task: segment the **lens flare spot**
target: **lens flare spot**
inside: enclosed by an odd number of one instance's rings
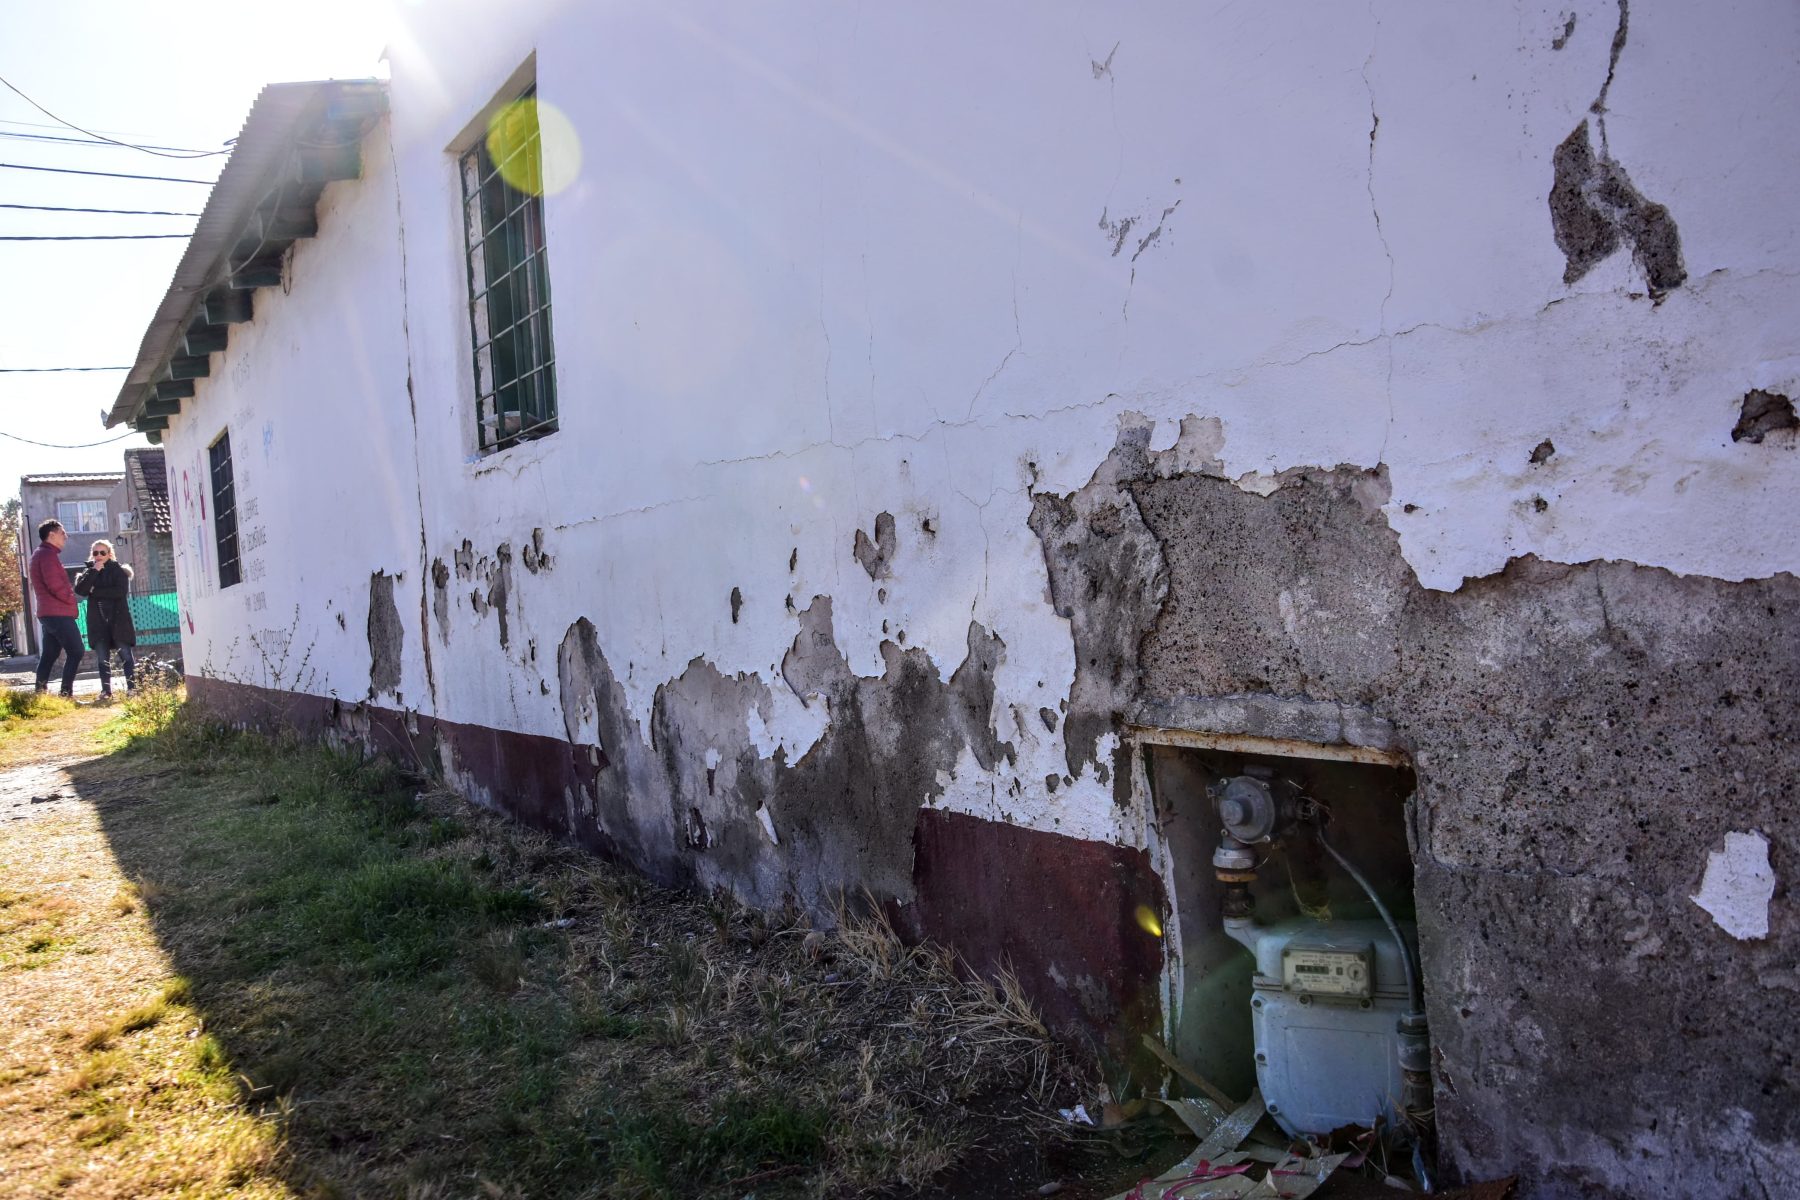
[[[504,105],[490,120],[485,144],[500,176],[518,191],[540,196],[556,194],[575,182],[580,172],[582,153],[579,138],[571,121],[557,107],[530,97]]]
[[[1136,922],[1140,927],[1153,936],[1159,937],[1163,936],[1163,928],[1158,918],[1151,908],[1146,905],[1139,905],[1136,909],[1134,914]]]

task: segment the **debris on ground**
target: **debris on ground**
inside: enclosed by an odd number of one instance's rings
[[[1143,1045],[1172,1072],[1171,1086],[1183,1084],[1200,1095],[1120,1100],[1106,1098],[1097,1121],[1083,1105],[1061,1111],[1065,1121],[1092,1126],[1097,1135],[1161,1129],[1163,1136],[1185,1133],[1196,1141],[1193,1149],[1168,1168],[1115,1195],[1111,1200],[1214,1200],[1242,1197],[1252,1200],[1342,1200],[1393,1195],[1395,1191],[1434,1194],[1450,1200],[1509,1200],[1516,1182],[1511,1179],[1482,1183],[1449,1192],[1431,1187],[1425,1136],[1413,1126],[1349,1126],[1317,1139],[1294,1139],[1275,1126],[1259,1090],[1240,1103],[1180,1060],[1156,1037],[1145,1035]]]

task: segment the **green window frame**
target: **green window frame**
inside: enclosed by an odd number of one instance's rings
[[[220,588],[227,588],[241,582],[241,566],[239,557],[230,440],[227,430],[209,448],[210,470],[214,511],[214,524]]]
[[[487,135],[460,156],[460,168],[467,248],[478,448],[484,454],[557,431],[558,426],[551,320],[551,298],[544,233],[541,143],[533,85],[500,110]]]

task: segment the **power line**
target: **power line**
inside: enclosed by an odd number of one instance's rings
[[[26,133],[9,130],[0,130],[0,138],[28,140],[90,146],[103,145],[117,146],[119,143],[97,138],[80,138],[54,135]],[[183,150],[187,148],[156,146],[152,145],[145,148],[156,150]],[[189,151],[196,156],[203,152]]]
[[[111,208],[96,208],[0,203],[0,209],[9,209],[39,211],[117,214],[119,215],[150,215],[192,217],[197,217],[203,214],[192,212],[153,210],[130,210]]]
[[[187,178],[71,169],[8,163],[0,163],[0,169],[14,169],[45,172],[132,179],[190,183],[211,186],[213,181]]]
[[[191,231],[186,233],[133,234],[129,235],[31,235],[27,236],[7,235],[0,235],[0,242],[58,242],[92,240],[151,240],[180,238],[185,239],[191,237]]]
[[[62,444],[37,441],[1,431],[0,436],[26,444],[45,448],[64,449],[86,449],[109,444],[139,435],[137,430],[114,437],[95,442],[76,444]]]
[[[36,373],[81,372],[131,370],[129,366],[106,367],[94,366],[75,367],[2,368],[0,368],[0,373]]]
[[[0,83],[38,110],[63,126],[110,144],[133,149],[159,157],[174,158],[197,158],[217,156],[230,153],[226,150],[172,153],[104,136],[68,121],[47,109],[4,78],[0,76]]]

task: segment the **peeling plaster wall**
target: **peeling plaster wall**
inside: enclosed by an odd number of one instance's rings
[[[1787,4],[1335,5],[1214,13],[1168,2],[1126,7],[615,4],[453,2],[394,40],[391,120],[370,146],[365,180],[329,191],[320,229],[170,434],[172,474],[227,423],[264,513],[274,554],[259,590],[211,588],[205,536],[182,542],[190,672],[350,704],[388,684],[375,575],[392,575],[400,678],[359,717],[313,705],[314,718],[434,750],[467,792],[670,880],[825,909],[836,891],[867,886],[915,931],[953,937],[980,963],[1034,927],[1026,984],[1078,1026],[1135,1015],[1161,954],[1133,922],[1063,938],[1068,911],[1161,903],[1158,852],[1123,723],[1234,718],[1255,734],[1304,712],[1390,733],[1415,764],[1419,890],[1445,1146],[1454,1170],[1523,1172],[1532,1195],[1676,1196],[1794,1168],[1792,966],[1794,626],[1800,460],[1785,399],[1800,389],[1800,231],[1782,197],[1800,182],[1790,105],[1800,14]],[[455,147],[533,54],[540,97],[570,116],[585,167],[546,207],[561,430],[491,456],[476,456]],[[1768,937],[1739,942],[1692,900],[1728,830],[1768,840]],[[320,504],[319,472],[347,481],[348,502]],[[1046,870],[983,884],[1021,854]]]

